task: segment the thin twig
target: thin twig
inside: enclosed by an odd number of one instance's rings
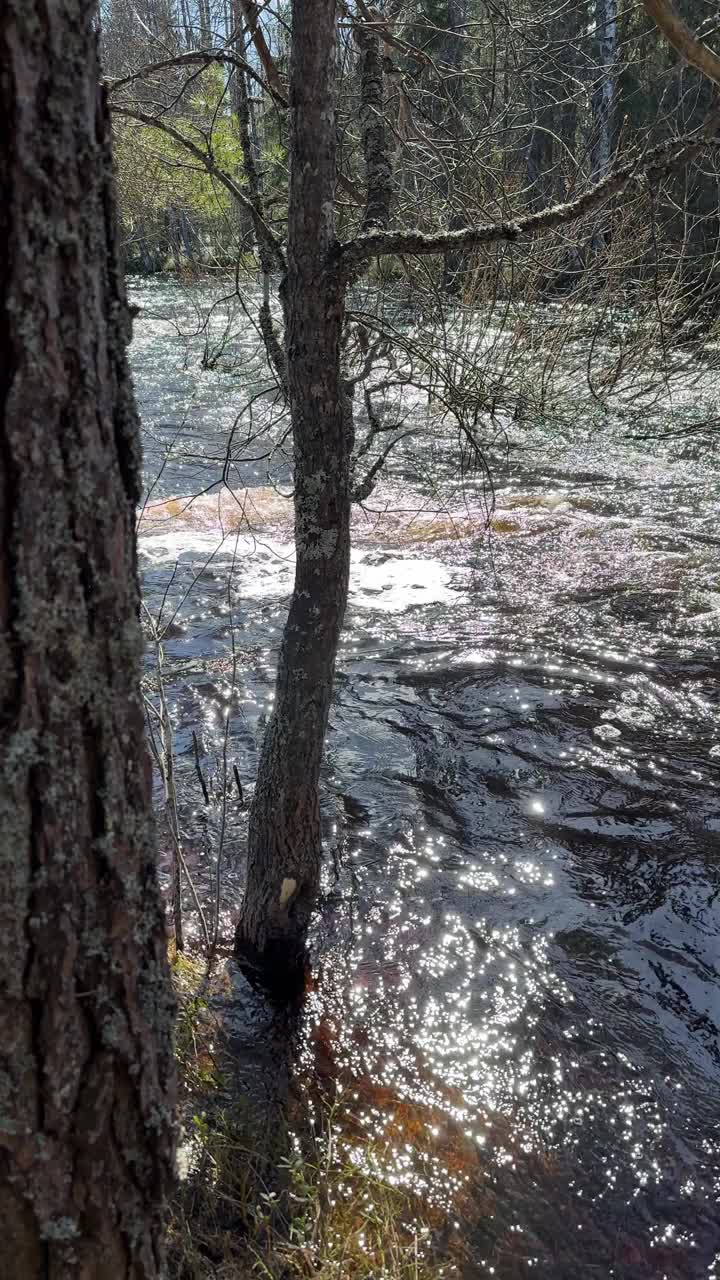
[[[193,729],[192,736],[196,771],[204,797],[205,804],[209,805],[210,802],[207,787],[201,769],[199,755],[199,746],[197,736]]]

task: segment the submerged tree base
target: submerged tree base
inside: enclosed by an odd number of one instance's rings
[[[235,955],[239,968],[252,986],[266,996],[273,1004],[285,1006],[297,1003],[307,990],[310,977],[310,965],[307,950],[290,944],[288,940],[273,940],[268,942],[262,951],[238,934],[235,940]]]

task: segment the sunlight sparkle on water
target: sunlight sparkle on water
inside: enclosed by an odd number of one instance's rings
[[[546,452],[528,450],[525,428],[495,463],[503,471],[490,561],[484,521],[471,518],[455,542],[437,513],[419,517],[431,495],[409,494],[404,475],[387,508],[417,506],[373,531],[355,521],[351,596],[327,743],[323,801],[330,857],[323,876],[322,969],[309,999],[302,1053],[308,1079],[335,1098],[339,1152],[367,1175],[368,1201],[378,1178],[405,1187],[492,1243],[480,1274],[500,1274],[523,1235],[544,1245],[521,1263],[552,1276],[554,1250],[566,1236],[585,1240],[589,1262],[611,1277],[645,1266],[648,1275],[689,1276],[702,1248],[702,1275],[719,1276],[720,1255],[711,1263],[707,1219],[720,1190],[717,1132],[717,989],[713,921],[717,889],[717,548],[718,472],[709,451],[700,466],[655,447],[628,445],[604,423],[594,442],[581,420],[550,441],[541,423],[535,434]],[[195,778],[191,730],[198,732],[204,772],[212,773],[229,707],[230,753],[251,793],[263,723],[272,708],[276,652],[292,581],[293,555],[288,475],[274,492],[263,467],[248,463],[241,483],[261,486],[250,496],[256,530],[241,522],[228,534],[228,508],[169,506],[139,536],[145,598],[153,617],[161,615],[180,775],[192,788],[181,819],[199,839],[187,851],[201,886],[213,865],[222,792],[217,773],[207,806]],[[195,372],[149,316],[138,324],[133,350],[146,434],[146,462],[164,458],[162,499],[204,489],[244,394],[238,377]],[[223,894],[235,913],[240,899],[247,811],[237,809],[223,870]],[[423,465],[456,480],[439,434],[413,440]],[[186,463],[174,438],[188,415],[199,463]],[[612,1265],[596,1261],[593,1226],[612,1235]],[[237,646],[239,681],[230,688],[230,631]],[[139,299],[155,312],[167,284]],[[466,507],[473,482],[466,476],[456,504]],[[698,1112],[706,1125],[697,1135],[686,1122]],[[232,934],[231,911],[223,905],[223,935]],[[713,372],[707,402],[717,402],[718,376]],[[657,1062],[678,1067],[671,1080]],[[633,1211],[635,1236],[623,1240]]]

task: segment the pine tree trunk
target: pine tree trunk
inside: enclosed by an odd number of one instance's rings
[[[161,1214],[172,1171],[172,1008],[155,862],[139,677],[142,654],[134,541],[135,508],[139,493],[139,434],[125,352],[129,323],[118,259],[108,117],[99,83],[93,6],[85,0],[3,0],[0,13],[0,520],[0,1250],[14,1280],[143,1280],[161,1275]]]
[[[295,453],[296,573],[293,593],[279,657],[274,710],[265,736],[250,818],[247,887],[237,934],[237,951],[260,965],[266,983],[282,995],[292,993],[302,978],[305,941],[319,882],[321,859],[319,777],[332,694],[334,667],[347,598],[349,566],[351,415],[341,376],[340,353],[345,287],[333,265],[336,134],[333,104],[335,0],[294,0],[291,75],[291,167],[287,278],[284,282],[288,384]]]

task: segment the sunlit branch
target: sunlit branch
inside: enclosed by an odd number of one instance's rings
[[[516,242],[570,223],[595,210],[630,186],[639,185],[662,177],[678,163],[691,158],[705,147],[717,144],[717,140],[703,134],[693,133],[664,142],[616,168],[573,201],[554,205],[524,218],[478,225],[441,233],[427,234],[414,230],[376,232],[361,234],[351,241],[338,246],[338,257],[344,269],[349,269],[374,257],[386,255],[430,255],[475,248],[500,242]]]
[[[110,95],[140,80],[164,70],[191,65],[207,66],[213,63],[227,65],[245,73],[284,108],[288,106],[287,100],[278,87],[265,81],[248,62],[229,50],[224,49],[218,50],[194,50],[145,65],[133,72],[120,78],[112,78],[106,77],[104,82]]]
[[[352,491],[351,498],[353,502],[361,503],[367,499],[371,494],[379,477],[386,460],[394,448],[404,439],[412,435],[415,431],[411,429],[393,439],[373,464],[363,479]]]
[[[264,35],[259,19],[259,12],[254,0],[238,0],[241,8],[257,53],[266,75],[268,82],[272,87],[272,92],[279,100],[283,97],[281,87],[279,74]],[[288,105],[285,100],[284,105]]]
[[[695,38],[672,4],[671,0],[643,0],[645,9],[668,41],[688,63],[696,68],[708,79],[720,87],[720,58],[707,45]]]

